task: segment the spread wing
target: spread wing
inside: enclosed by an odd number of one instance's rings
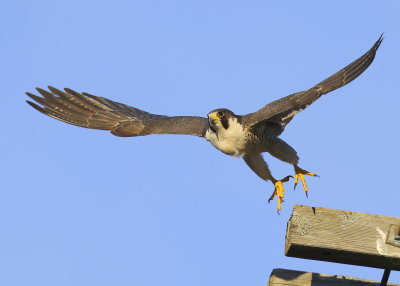
[[[208,127],[208,119],[194,116],[178,116],[172,117],[152,114],[130,106],[112,101],[104,98],[84,93],[79,93],[67,88],[62,91],[50,86],[48,91],[38,88],[36,89],[43,97],[37,96],[31,93],[26,94],[39,104],[27,100],[32,107],[46,115],[67,123],[87,128],[106,130],[110,130],[113,135],[124,137],[141,136],[153,134],[177,134],[194,135],[203,137]]]
[[[367,69],[374,59],[376,52],[380,45],[383,39],[382,34],[379,38],[372,47],[372,48],[359,58],[344,68],[328,78],[309,89],[304,91],[298,92],[275,101],[268,104],[256,112],[243,116],[243,123],[248,126],[251,126],[263,121],[267,121],[277,123],[281,125],[282,131],[286,124],[288,124],[293,117],[295,115],[306,108],[323,95],[343,86],[352,81]]]

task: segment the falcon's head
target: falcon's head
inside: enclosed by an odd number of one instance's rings
[[[227,109],[221,108],[220,109],[216,109],[208,113],[209,126],[212,131],[218,136],[219,132],[228,130],[231,125],[240,121],[238,117],[231,111]]]

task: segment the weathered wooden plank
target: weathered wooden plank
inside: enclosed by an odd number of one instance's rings
[[[296,205],[293,210],[292,215],[288,223],[286,236],[285,251],[286,256],[356,265],[373,267],[385,269],[400,270],[400,248],[385,242],[391,224],[400,226],[400,218],[375,215],[330,209]]]
[[[268,284],[270,286],[379,286],[380,282],[361,279],[357,278],[341,276],[337,275],[328,275],[309,272],[305,272],[292,270],[282,269],[274,269],[271,274]],[[395,286],[400,286],[400,284],[394,284],[390,283],[386,285]]]

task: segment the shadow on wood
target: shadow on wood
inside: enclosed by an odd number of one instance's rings
[[[357,278],[341,276],[337,275],[328,275],[309,272],[305,272],[292,270],[282,269],[274,269],[271,274],[268,285],[273,286],[315,286],[379,286],[380,282],[361,279]],[[387,284],[393,286],[400,286],[400,284]]]

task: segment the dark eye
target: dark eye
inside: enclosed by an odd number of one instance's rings
[[[218,118],[219,117],[223,117],[224,116],[224,112],[221,111],[217,113]]]

